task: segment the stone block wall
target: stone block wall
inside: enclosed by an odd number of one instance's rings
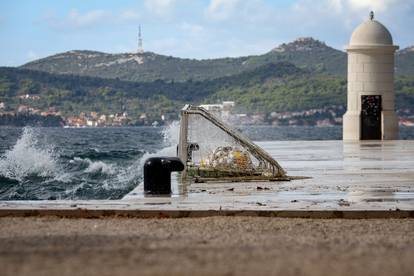
[[[361,96],[366,95],[382,95],[382,135],[383,139],[398,139],[398,119],[395,113],[394,75],[394,49],[387,49],[381,50],[377,49],[369,50],[365,49],[361,50],[348,50],[348,66],[347,111],[344,116],[343,121],[343,140],[360,140],[360,124],[361,102]]]

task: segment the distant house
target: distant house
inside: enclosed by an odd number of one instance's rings
[[[232,109],[234,108],[235,104],[235,102],[233,101],[224,101],[220,104],[203,104],[199,106],[213,114],[220,117],[229,117]]]
[[[222,104],[222,108],[225,110],[230,110],[235,107],[235,102],[233,101],[223,101]]]
[[[20,113],[24,113],[28,112],[28,106],[22,105],[21,104],[18,108],[17,112]]]
[[[22,95],[18,96],[19,99],[32,100],[40,100],[40,96],[38,95],[24,94],[26,95]]]
[[[92,127],[96,127],[97,126],[97,122],[93,120],[87,120],[86,122],[87,126]]]
[[[96,112],[90,112],[90,116],[94,119],[97,119],[98,117],[98,113]]]
[[[223,105],[221,104],[203,104],[199,106],[210,112],[221,112],[222,108],[223,110]]]

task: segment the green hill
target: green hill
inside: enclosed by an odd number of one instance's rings
[[[292,63],[301,68],[306,68],[314,72],[322,73],[326,73],[334,75],[344,75],[346,71],[346,53],[333,48],[320,41],[310,38],[300,38],[290,43],[283,44],[273,49],[269,52],[265,54],[249,58],[246,62],[248,64],[265,64],[267,63],[284,61]]]
[[[42,71],[57,74],[70,74],[106,78],[118,79],[130,81],[143,82],[158,80],[171,80],[178,81],[210,79],[235,74],[245,70],[243,63],[247,58],[229,58],[206,60],[185,59],[168,56],[160,55],[151,52],[139,53],[107,54],[106,53],[86,51],[71,51],[27,63],[20,68]]]
[[[396,59],[395,64],[396,62],[396,71],[397,75],[406,75],[413,76],[414,74],[414,46],[412,46],[401,50],[397,52]]]
[[[53,74],[25,69],[0,67],[0,101],[5,102],[9,108],[16,109],[20,105],[28,105],[34,108],[45,110],[52,107],[63,112],[64,116],[93,111],[108,114],[127,111],[132,117],[145,113],[151,118],[159,118],[160,114],[173,114],[177,116],[179,109],[186,103],[198,104],[218,102],[224,100],[236,100],[238,111],[253,113],[258,112],[263,113],[302,110],[321,108],[332,105],[346,105],[346,78],[337,75],[317,74],[308,69],[302,69],[290,63],[284,62],[266,64],[235,75],[200,81],[192,80],[181,82],[158,80],[147,82],[136,82],[71,75]],[[397,101],[397,108],[412,108],[414,104],[414,77],[398,77],[396,81]],[[18,97],[26,94],[39,95],[39,100],[26,100]]]
[[[292,63],[298,67],[310,70],[317,73],[341,76],[346,76],[346,53],[328,46],[323,42],[310,38],[300,38],[290,43],[283,44],[262,55],[233,58],[205,59],[206,60],[186,59],[169,56],[159,55],[151,52],[135,53],[111,54],[93,51],[71,51],[55,55],[24,64],[21,68],[41,71],[58,74],[86,76],[116,79],[139,82],[149,82],[161,79],[161,80],[181,82],[191,80],[195,81],[219,78],[239,74],[270,63],[276,63],[282,61]],[[412,47],[397,52],[396,59],[397,75],[412,75],[414,71],[414,52]]]

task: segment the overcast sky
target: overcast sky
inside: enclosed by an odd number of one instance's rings
[[[389,28],[394,38],[394,43],[403,48],[414,44],[414,0],[272,0],[119,0],[115,1],[95,0],[0,0],[0,66],[16,66],[38,58],[61,52],[72,50],[93,50],[114,53],[136,51],[137,46],[138,24],[142,25],[144,50],[161,54],[198,59],[248,55],[264,53],[284,42],[289,42],[299,37],[311,36],[341,50],[346,45],[353,30],[358,24],[367,19],[370,10],[374,10],[377,19]]]

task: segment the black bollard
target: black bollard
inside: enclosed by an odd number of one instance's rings
[[[144,193],[147,194],[159,195],[166,194],[171,194],[171,171],[180,171],[184,170],[184,165],[180,159],[176,157],[153,157],[146,160],[144,166]]]

